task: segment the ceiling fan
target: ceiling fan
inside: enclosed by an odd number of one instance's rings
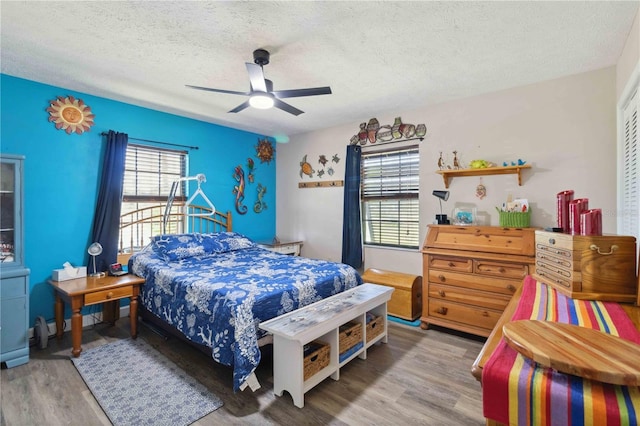
[[[272,81],[264,78],[263,66],[269,64],[270,53],[263,49],[258,49],[253,52],[254,63],[245,63],[249,76],[251,90],[248,92],[242,92],[187,85],[185,86],[190,88],[214,92],[249,96],[248,100],[228,112],[232,113],[236,113],[245,109],[250,106],[260,109],[267,109],[274,106],[293,115],[298,116],[304,112],[283,101],[280,99],[287,98],[332,94],[330,87],[323,87],[300,89],[274,91]]]

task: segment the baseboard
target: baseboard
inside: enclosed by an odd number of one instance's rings
[[[89,326],[102,322],[102,312],[96,312],[98,313],[84,314],[82,320],[82,324],[83,328]],[[49,337],[55,336],[57,332],[57,328],[55,322],[47,323],[49,332]],[[120,307],[120,318],[125,317],[129,315],[129,306]],[[70,331],[70,318],[65,318],[66,326],[65,331]],[[33,326],[28,331],[28,338],[33,339],[34,335]]]

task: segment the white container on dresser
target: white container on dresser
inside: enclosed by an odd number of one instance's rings
[[[534,247],[535,237],[535,228],[508,228],[485,226],[430,225],[422,248],[423,257],[423,289],[422,328],[426,329],[432,324],[486,337],[490,334],[515,291],[520,287],[525,276],[534,272]]]
[[[28,337],[29,321],[29,277],[30,271],[24,265],[23,230],[23,169],[24,157],[2,154],[0,158],[0,203],[2,210],[0,217],[0,361],[9,368],[29,362],[29,341]]]

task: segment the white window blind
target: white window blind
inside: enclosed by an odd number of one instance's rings
[[[159,202],[166,201],[173,182],[181,177],[185,177],[186,163],[186,152],[131,144],[127,146],[123,188],[123,201],[139,203],[144,202]],[[181,185],[176,195],[176,200],[184,200],[184,185]]]
[[[640,124],[639,116],[640,105],[638,90],[634,94],[623,111],[622,172],[622,213],[620,223],[620,233],[624,235],[632,235],[640,240],[640,137],[638,128]]]
[[[121,213],[119,243],[119,253],[127,253],[131,250],[135,251],[145,246],[148,242],[148,236],[157,235],[165,231],[162,221],[165,208],[171,188],[173,182],[186,175],[186,167],[187,155],[185,151],[170,150],[148,146],[129,144],[127,147],[123,185],[123,199],[121,205]],[[180,233],[182,224],[180,220],[171,220],[167,225],[167,233]],[[185,186],[183,182],[179,187],[174,198],[175,201],[185,201]]]
[[[419,151],[417,145],[407,148],[395,149],[382,152],[363,153],[361,169],[362,173],[361,185],[362,209],[363,240],[365,244],[407,248],[419,248]]]

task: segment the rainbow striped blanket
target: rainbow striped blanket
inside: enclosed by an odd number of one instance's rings
[[[638,425],[640,418],[640,387],[629,387],[607,384],[561,373],[549,368],[539,366],[533,361],[519,354],[502,340],[484,367],[482,376],[483,408],[485,417],[508,425],[556,425],[589,426]],[[622,308],[617,303],[570,299],[552,288],[528,276],[524,280],[522,298],[511,320],[531,319],[573,324],[603,331],[640,344],[640,334]]]

